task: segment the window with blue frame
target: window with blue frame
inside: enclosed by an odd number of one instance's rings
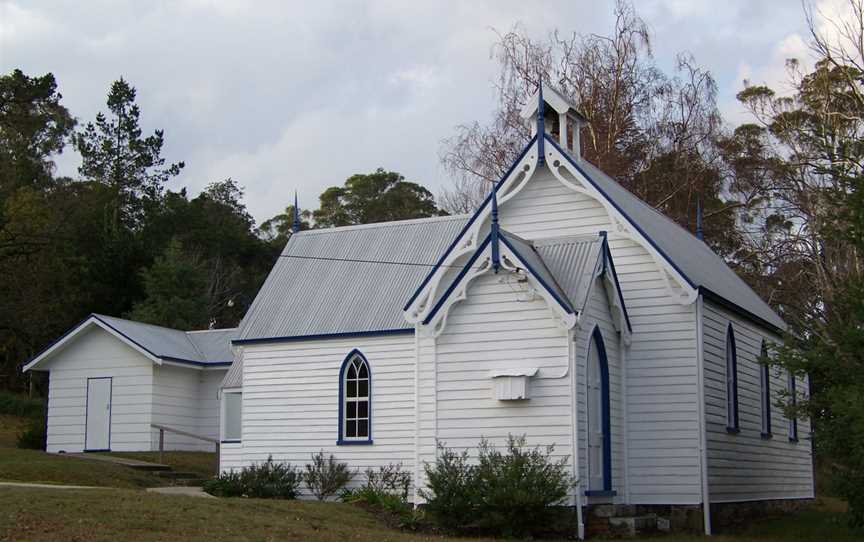
[[[796,380],[793,372],[788,372],[788,390],[790,399],[790,403],[793,408],[797,405],[797,399]],[[798,429],[797,418],[794,414],[789,417],[789,429],[788,427],[789,439],[792,442],[798,442]]]
[[[761,349],[760,380],[760,392],[762,416],[761,432],[762,438],[770,438],[772,433],[771,422],[770,368],[768,364],[768,352],[767,345],[763,340]]]
[[[731,433],[735,433],[739,432],[738,392],[737,366],[737,356],[735,339],[732,324],[730,323],[727,328],[726,347],[726,406],[727,430]]]
[[[343,443],[366,443],[371,442],[371,372],[367,359],[358,351],[354,351],[344,360],[340,375],[341,380],[340,387],[341,391],[340,406],[340,424],[339,440]]]

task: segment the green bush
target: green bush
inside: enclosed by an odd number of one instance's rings
[[[296,468],[288,463],[274,463],[271,455],[266,462],[245,467],[239,471],[226,473],[206,482],[203,487],[204,491],[215,496],[278,499],[295,499],[302,477]]]
[[[24,449],[44,450],[46,446],[47,436],[46,424],[45,419],[40,417],[30,419],[26,427],[18,434],[17,441],[17,447]]]
[[[334,495],[347,485],[354,474],[348,467],[347,463],[338,463],[332,453],[327,459],[323,451],[312,455],[312,463],[305,465],[305,471],[304,479],[309,490],[318,500],[324,500]]]
[[[366,479],[363,485],[355,489],[342,491],[341,499],[345,502],[361,504],[373,509],[381,511],[399,518],[399,526],[416,523],[412,505],[408,503],[408,493],[411,482],[410,473],[403,471],[401,464],[391,464],[380,467],[376,470],[370,468],[364,472]]]
[[[31,399],[23,395],[6,392],[0,392],[0,414],[31,418],[44,417],[45,411],[43,400],[38,398]]]
[[[467,452],[459,455],[450,450],[442,449],[434,466],[426,465],[429,491],[423,492],[431,518],[443,527],[454,530],[479,530],[507,536],[530,536],[549,531],[551,525],[557,520],[558,511],[557,507],[566,497],[574,482],[568,473],[566,457],[556,461],[551,458],[553,446],[528,448],[525,437],[515,437],[510,435],[504,452],[493,447],[485,439],[480,442],[477,465],[469,465]]]

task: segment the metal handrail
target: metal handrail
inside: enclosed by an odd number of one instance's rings
[[[164,450],[164,436],[165,432],[168,432],[208,442],[215,444],[217,461],[216,462],[216,473],[219,474],[220,455],[221,449],[219,440],[209,437],[199,435],[163,425],[151,423],[151,428],[159,429],[159,462],[163,464]]]

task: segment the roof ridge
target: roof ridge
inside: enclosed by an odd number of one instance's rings
[[[451,215],[400,220],[369,223],[367,224],[360,224],[307,230],[303,230],[292,235],[305,236],[347,231],[365,229],[370,229],[401,226],[413,224],[420,224],[434,222],[440,222],[462,220],[470,216],[467,214],[460,214],[456,215]]]
[[[186,331],[159,325],[143,322],[138,321],[125,318],[107,315],[99,313],[92,313],[92,316],[99,318],[106,318],[116,320],[121,320],[125,322],[129,322],[134,324],[167,330],[185,334]]]
[[[195,330],[185,331],[186,334],[193,333],[197,333],[220,332],[225,332],[239,329],[236,327],[232,327],[230,328],[218,328],[202,330]]]

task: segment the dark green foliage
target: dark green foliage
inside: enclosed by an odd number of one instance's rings
[[[421,490],[421,496],[427,501],[426,508],[432,518],[445,529],[454,530],[464,529],[477,521],[476,511],[480,496],[479,479],[476,473],[476,468],[469,463],[469,456],[467,450],[458,455],[454,450],[446,448],[439,442],[437,458],[435,465],[425,464],[424,468],[428,482],[428,490]]]
[[[224,473],[206,482],[203,486],[204,491],[215,496],[226,497],[239,497],[277,499],[294,499],[298,492],[302,476],[298,470],[290,464],[273,462],[271,455],[265,463],[258,463],[244,468],[237,472]]]
[[[406,181],[399,173],[386,171],[379,167],[375,172],[368,174],[357,174],[348,178],[343,187],[335,186],[327,189],[320,195],[320,208],[314,212],[314,219],[317,227],[328,227],[361,224],[435,216],[443,214],[436,206],[433,195],[425,188],[419,184]]]
[[[145,298],[134,305],[132,310],[124,316],[134,320],[182,330],[203,329],[207,327],[207,276],[203,265],[197,256],[185,253],[179,240],[174,239],[150,267],[141,272],[144,284]]]
[[[331,454],[327,458],[323,451],[312,455],[312,463],[305,465],[304,481],[312,494],[319,500],[325,500],[334,495],[347,485],[354,474],[348,467],[347,463],[340,463],[336,461],[335,456]]]
[[[364,472],[366,479],[363,485],[352,490],[344,490],[340,496],[342,501],[361,505],[382,514],[387,522],[399,527],[412,530],[416,529],[421,519],[421,515],[415,511],[413,507],[408,501],[408,492],[411,482],[410,472],[402,471],[402,464],[389,464],[376,469],[368,469]]]
[[[19,434],[17,440],[17,447],[24,449],[45,450],[47,439],[47,428],[46,419],[41,416],[35,418],[31,418],[23,430]]]
[[[441,449],[435,466],[425,466],[429,482],[429,492],[423,493],[431,517],[443,527],[454,530],[478,530],[510,537],[532,536],[548,531],[559,515],[556,506],[562,503],[574,483],[566,468],[567,458],[552,460],[553,446],[528,448],[525,437],[515,437],[511,435],[503,452],[484,439],[479,445],[477,465],[469,464],[467,451],[460,455],[451,450]]]
[[[40,418],[44,417],[45,411],[43,399],[32,399],[20,394],[0,391],[0,414],[22,417],[35,418]]]

